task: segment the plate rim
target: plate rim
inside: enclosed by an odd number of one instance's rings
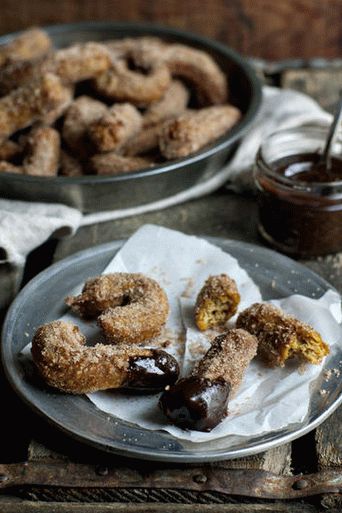
[[[39,406],[30,401],[17,383],[21,381],[20,375],[8,366],[7,356],[11,356],[10,344],[5,344],[11,323],[15,320],[17,307],[25,298],[32,288],[36,286],[48,276],[52,276],[62,271],[66,267],[82,258],[88,258],[97,253],[105,252],[110,249],[119,250],[128,239],[118,239],[107,243],[99,244],[72,254],[47,267],[26,284],[9,307],[3,325],[1,337],[2,341],[1,348],[1,357],[5,375],[12,388],[22,401],[43,419],[72,438],[105,452],[131,458],[158,461],[193,463],[209,462],[239,458],[257,454],[276,447],[283,445],[303,436],[317,427],[329,417],[338,407],[342,402],[342,393],[335,399],[333,403],[314,420],[302,427],[296,428],[292,431],[273,440],[259,443],[252,447],[225,450],[223,449],[215,450],[209,453],[191,454],[187,452],[153,453],[153,449],[124,445],[116,447],[78,433],[64,426],[60,421],[41,410]],[[233,239],[203,235],[194,235],[222,248],[216,241],[221,241],[242,246],[249,250],[265,252],[271,256],[275,255],[286,263],[292,262],[319,278],[322,284],[334,291],[341,297],[340,292],[324,278],[303,264],[273,250],[259,245]]]

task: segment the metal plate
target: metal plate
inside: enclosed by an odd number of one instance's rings
[[[4,197],[32,201],[39,201],[63,203],[77,208],[85,212],[90,212],[126,208],[149,203],[173,195],[205,181],[216,174],[231,156],[234,149],[254,118],[260,104],[261,90],[259,81],[251,68],[241,56],[229,48],[215,41],[186,32],[156,25],[130,23],[88,22],[45,27],[56,47],[62,47],[76,42],[94,40],[98,41],[117,38],[151,35],[175,42],[183,43],[205,50],[213,56],[227,75],[229,86],[231,103],[239,107],[243,114],[239,123],[213,144],[187,158],[177,160],[143,171],[126,173],[114,176],[52,177],[39,177],[8,173],[0,173],[0,197]],[[15,34],[0,37],[0,44],[4,44],[13,38]]]
[[[37,326],[60,317],[65,313],[63,298],[75,287],[91,276],[101,273],[122,245],[122,240],[80,252],[50,267],[35,278],[20,293],[8,312],[3,329],[2,354],[5,371],[13,388],[34,410],[42,415],[54,425],[73,437],[103,450],[127,456],[164,461],[200,462],[242,457],[260,452],[290,441],[301,436],[311,430],[328,417],[342,401],[342,382],[334,373],[326,385],[327,393],[323,398],[319,392],[319,383],[313,388],[309,413],[305,421],[277,432],[270,432],[264,435],[242,440],[232,436],[204,443],[179,442],[166,432],[145,430],[100,411],[86,397],[63,394],[44,387],[25,372],[19,356],[20,351],[30,341]],[[215,238],[207,239],[233,255],[259,286],[265,299],[285,297],[296,292],[311,297],[319,297],[332,286],[309,269],[273,251],[241,242]],[[342,353],[327,358],[324,369],[337,367]]]

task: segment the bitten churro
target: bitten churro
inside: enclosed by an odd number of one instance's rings
[[[105,274],[89,280],[85,283],[82,293],[75,297],[66,297],[66,303],[76,312],[86,318],[96,318],[108,341],[115,343],[138,343],[158,335],[166,321],[168,316],[169,306],[166,294],[156,281],[139,273],[114,273],[112,274]]]
[[[263,360],[270,366],[283,366],[288,358],[297,357],[312,364],[319,364],[326,355],[329,354],[329,347],[322,339],[319,333],[309,325],[285,313],[280,309],[270,304],[256,303],[251,306],[239,314],[236,325],[240,328],[247,330],[258,338],[258,353]]]
[[[184,157],[195,152],[216,139],[237,123],[241,115],[239,110],[230,105],[222,105],[201,109],[197,111],[189,111],[165,124],[161,134],[159,143],[161,153],[168,159],[174,159]]]
[[[210,431],[227,416],[227,408],[229,397],[235,395],[242,381],[247,368],[250,362],[256,354],[258,341],[253,335],[241,329],[232,329],[214,339],[211,347],[195,367],[190,377],[179,380],[176,384],[167,387],[161,397],[160,405],[165,415],[169,418],[171,422],[182,428],[204,431]]]
[[[114,60],[110,69],[97,77],[94,82],[95,87],[97,92],[106,97],[113,100],[124,101],[130,102],[136,105],[144,106],[160,99],[167,89],[170,83],[170,73],[165,65],[156,63],[151,65],[147,74],[129,69],[128,63],[124,60]]]
[[[47,74],[30,84],[16,89],[6,96],[0,99],[0,141],[6,138],[18,130],[26,127],[42,118],[49,112],[65,102],[69,95],[68,91],[62,84],[59,78],[51,74]]]
[[[147,109],[144,115],[144,127],[157,124],[165,120],[178,116],[184,112],[188,103],[190,94],[187,88],[179,80],[173,80],[162,98],[158,101],[151,104]]]
[[[87,142],[87,130],[89,125],[98,119],[107,112],[107,108],[105,104],[88,96],[80,96],[71,104],[67,111],[64,121],[62,132],[63,139],[71,150],[73,150],[78,157],[85,158],[89,155],[89,142]]]
[[[41,127],[32,130],[27,139],[26,146],[26,156],[23,163],[24,173],[33,176],[53,176],[57,175],[59,165],[60,147],[60,135],[56,130],[50,127]]]
[[[33,360],[42,378],[51,386],[68,393],[81,394],[114,388],[123,388],[135,390],[158,391],[166,385],[176,382],[179,371],[177,361],[170,355],[164,351],[156,349],[147,349],[135,346],[122,346],[116,347],[100,344],[90,347],[85,346],[85,338],[78,327],[69,322],[59,321],[53,321],[38,328],[34,336],[31,349]]]
[[[90,139],[98,152],[104,152],[118,150],[127,140],[138,132],[142,126],[142,117],[139,111],[132,105],[128,103],[124,103],[122,104],[115,104],[99,119],[92,122],[88,128],[88,134]]]
[[[100,175],[115,175],[123,173],[145,169],[154,165],[153,161],[147,158],[139,157],[134,157],[118,155],[116,152],[108,152],[110,153],[97,154],[90,158],[90,172]]]
[[[235,281],[226,275],[222,274],[215,276],[210,276],[205,283],[198,295],[195,307],[195,321],[198,328],[203,331],[211,328],[223,326],[236,312],[240,300],[240,296]]]
[[[8,62],[20,61],[36,59],[47,53],[50,49],[52,45],[50,38],[46,32],[38,28],[33,28],[25,31],[7,44],[0,46],[0,66],[2,66]]]

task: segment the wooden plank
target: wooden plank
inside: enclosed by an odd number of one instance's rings
[[[42,502],[9,500],[6,498],[0,498],[0,507],[2,513],[38,513],[178,513],[181,511],[185,513],[318,513],[319,511],[315,506],[298,503],[280,503],[258,504],[227,504],[223,505],[215,504],[211,505],[201,504],[196,504],[192,505],[188,504],[143,503],[139,504],[101,503],[85,503],[81,504],[73,503],[50,502],[46,503]]]
[[[326,3],[319,0],[284,0],[277,2],[270,0],[236,0],[229,2],[222,0],[202,0],[199,6],[198,0],[153,2],[149,0],[126,0],[122,2],[111,0],[72,0],[59,0],[57,10],[54,3],[38,0],[31,2],[24,0],[17,0],[14,5],[11,0],[1,0],[0,34],[38,24],[76,22],[82,20],[117,20],[158,22],[184,29],[195,31],[222,41],[230,45],[242,53],[269,59],[282,59],[292,57],[306,57],[316,56],[327,57],[340,56],[342,4],[339,0],[330,0]]]

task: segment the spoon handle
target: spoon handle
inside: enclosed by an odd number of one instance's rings
[[[328,135],[325,146],[322,153],[321,161],[325,163],[327,171],[331,168],[331,148],[336,136],[336,134],[341,127],[342,117],[342,98],[340,98],[334,117],[333,121],[330,127]]]

